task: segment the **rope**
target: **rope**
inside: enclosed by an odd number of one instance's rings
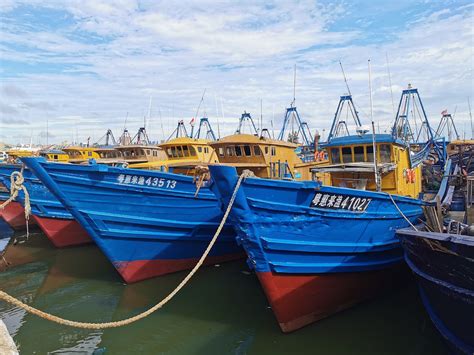
[[[57,316],[47,313],[24,303],[3,291],[0,290],[0,298],[7,302],[25,310],[44,319],[60,324],[83,329],[98,329],[115,328],[127,325],[133,323],[146,317],[153,313],[162,307],[167,303],[183,288],[202,265],[216,241],[222,230],[234,203],[239,188],[244,178],[248,177],[248,173],[244,171],[239,177],[228,205],[223,217],[213,237],[200,259],[194,267],[175,289],[168,294],[164,299],[147,310],[139,314],[129,318],[114,322],[96,323],[90,323],[67,320]]]
[[[193,179],[193,183],[197,184],[196,185],[196,191],[194,197],[197,197],[199,192],[201,188],[204,184],[204,181],[208,181],[210,178],[209,170],[207,166],[201,166],[199,165],[195,167],[195,169]]]
[[[3,210],[7,205],[16,200],[20,191],[22,190],[24,194],[24,206],[26,225],[26,238],[29,239],[29,218],[31,214],[30,196],[25,186],[23,185],[24,181],[23,170],[24,172],[24,166],[22,166],[21,170],[12,172],[10,179],[10,197],[0,205],[0,210]]]
[[[387,193],[387,194],[390,198],[392,202],[398,211],[401,215],[409,224],[415,231],[419,231],[418,230],[405,215],[398,206],[390,193]]]

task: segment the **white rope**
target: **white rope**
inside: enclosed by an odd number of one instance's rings
[[[202,265],[216,241],[222,230],[234,203],[237,193],[242,181],[250,174],[244,171],[237,182],[226,210],[216,232],[210,242],[203,254],[195,266],[173,291],[170,292],[164,299],[147,310],[139,314],[129,318],[114,322],[94,323],[81,322],[68,320],[45,312],[26,304],[3,291],[0,290],[0,299],[12,304],[40,317],[47,320],[60,324],[83,329],[101,329],[121,327],[135,322],[146,317],[161,308],[167,303],[183,288]]]
[[[410,225],[415,231],[419,231],[418,230],[405,215],[398,206],[394,200],[391,194],[390,193],[386,193],[390,198],[392,202],[398,211],[402,216]]]

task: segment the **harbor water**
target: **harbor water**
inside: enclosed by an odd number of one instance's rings
[[[398,289],[292,333],[284,335],[280,330],[255,275],[249,272],[245,260],[202,268],[177,296],[160,310],[143,320],[126,327],[101,331],[76,329],[52,323],[27,313],[23,310],[0,301],[0,319],[5,323],[21,354],[73,353],[110,354],[297,354],[301,353],[326,354],[447,354],[447,348],[426,314],[419,298],[416,285],[411,278]],[[0,288],[32,306],[67,319],[89,322],[106,322],[126,318],[141,312],[161,300],[183,279],[185,271],[125,286],[115,270],[94,245],[56,250],[42,234],[36,233],[23,243],[10,246],[5,258],[15,264],[0,272]]]

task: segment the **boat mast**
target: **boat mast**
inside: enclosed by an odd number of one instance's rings
[[[198,117],[199,111],[202,103],[204,99],[204,98],[207,88],[205,88],[202,95],[199,105],[198,105],[196,113],[193,120],[191,121],[194,123],[194,122]],[[191,130],[190,137],[193,137],[194,125],[195,124],[192,124],[191,126]]]
[[[472,115],[470,102],[470,98],[468,96],[468,105],[470,118],[471,132],[471,139],[474,139],[474,131]]]
[[[373,103],[372,98],[371,75],[371,70],[370,59],[368,59],[368,64],[369,86],[369,91],[370,107],[370,111],[372,130],[372,139],[373,151],[374,169],[376,189],[376,191],[381,191],[381,189],[380,176],[378,171],[376,143],[375,128],[375,124],[373,118]]]

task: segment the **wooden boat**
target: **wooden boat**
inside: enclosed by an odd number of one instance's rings
[[[247,178],[242,182],[229,217],[237,233],[238,240],[245,250],[249,259],[248,263],[255,271],[281,328],[285,332],[292,331],[354,305],[394,285],[401,275],[403,255],[394,231],[417,221],[423,215],[422,206],[426,203],[418,198],[421,191],[420,165],[430,151],[431,144],[427,144],[415,155],[411,154],[409,141],[399,133],[405,131],[407,106],[405,97],[417,94],[416,88],[403,91],[403,93],[392,134],[368,134],[360,129],[356,135],[340,136],[336,114],[326,148],[329,154],[329,165],[311,169],[315,172],[330,174],[330,185],[325,185],[319,181],[289,181],[254,178]],[[219,198],[222,208],[227,206],[239,176],[236,168],[222,165],[210,165],[212,180],[211,188]]]
[[[474,333],[471,328],[474,317],[474,236],[447,233],[429,232],[423,227],[417,231],[410,228],[397,230],[397,235],[400,239],[404,250],[405,261],[413,272],[419,284],[419,291],[426,310],[435,326],[456,353],[474,354]]]

